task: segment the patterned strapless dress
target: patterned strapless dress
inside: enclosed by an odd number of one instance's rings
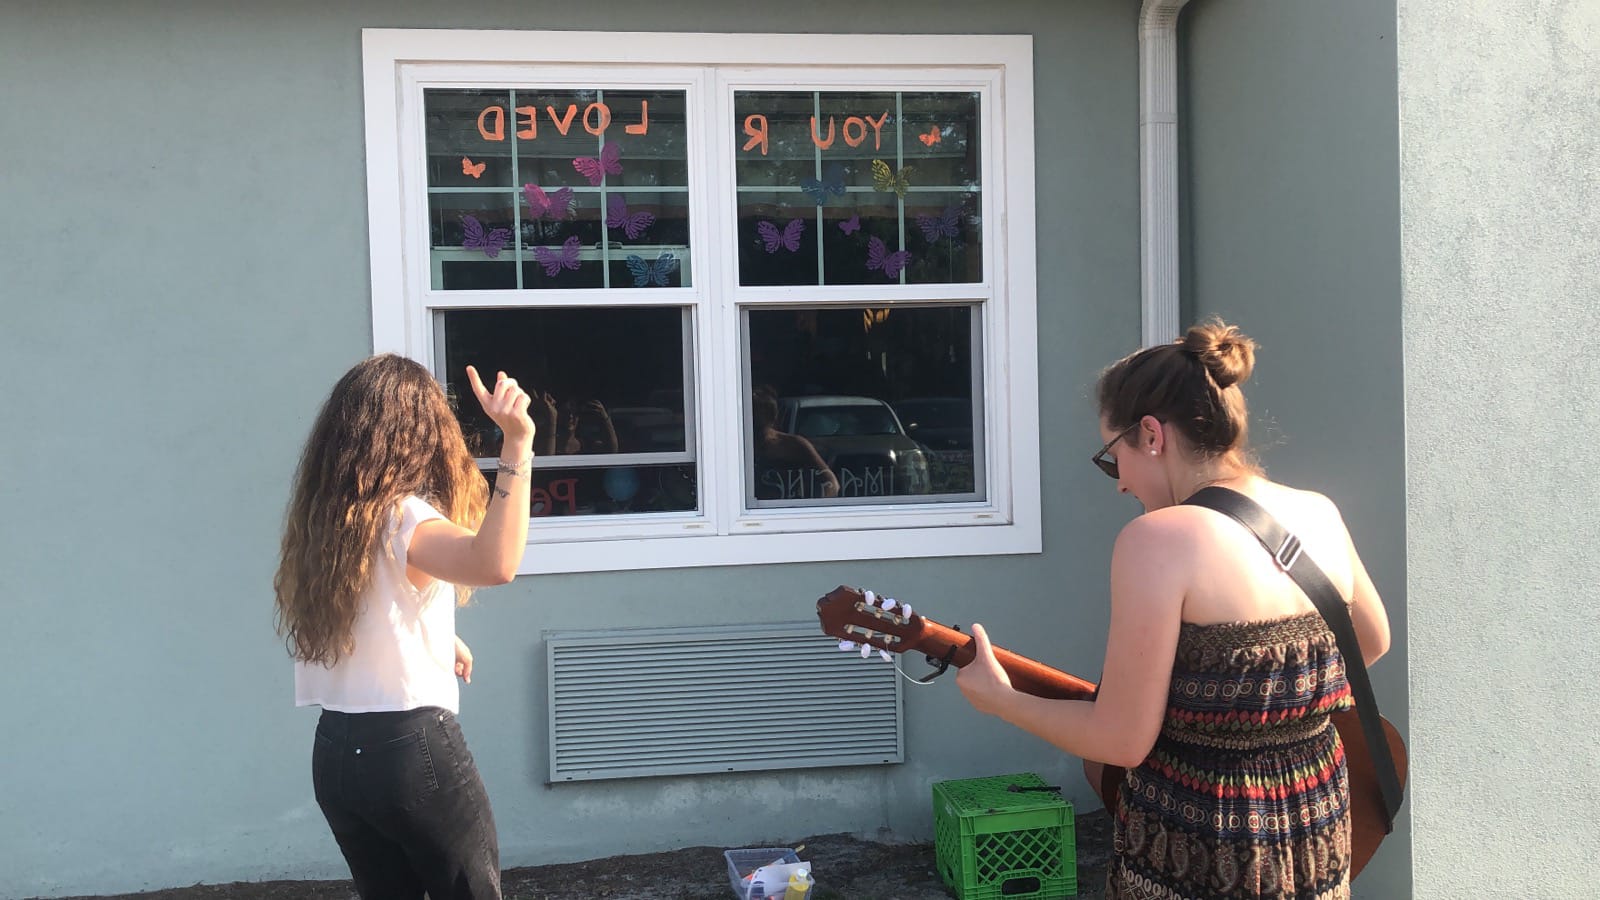
[[[1315,610],[1284,618],[1243,624],[1182,625],[1162,732],[1148,759],[1125,775],[1114,820],[1114,854],[1108,878],[1107,900],[1200,900],[1204,898],[1286,898],[1320,900],[1349,898],[1350,821],[1344,749],[1329,715],[1353,706],[1341,655],[1323,618]]]

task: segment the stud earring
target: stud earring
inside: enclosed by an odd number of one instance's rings
[[[1157,450],[1153,449],[1150,450],[1150,455],[1154,456],[1157,455]]]

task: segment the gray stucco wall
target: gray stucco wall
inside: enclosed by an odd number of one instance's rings
[[[930,781],[1030,769],[1088,798],[1074,762],[1041,742],[972,713],[950,683],[911,692],[906,708],[908,763],[894,767],[545,786],[542,630],[621,625],[695,625],[737,615],[757,622],[805,619],[817,595],[841,582],[878,585],[954,622],[984,621],[1012,649],[1094,677],[1104,648],[1106,563],[1115,531],[1136,512],[1083,458],[1099,443],[1088,392],[1096,370],[1138,343],[1137,4],[1121,0],[985,4],[980,21],[970,5],[820,0],[803,9],[707,1],[611,4],[391,2],[224,4],[0,3],[0,209],[0,382],[6,386],[0,489],[10,514],[0,546],[10,679],[6,763],[0,770],[0,896],[63,895],[245,879],[340,876],[344,867],[310,794],[309,761],[314,711],[293,709],[290,666],[272,629],[270,582],[290,472],[316,406],[336,376],[370,349],[359,39],[362,26],[764,31],[985,31],[1035,34],[1041,291],[1039,315],[1045,554],[1025,557],[801,565],[527,578],[483,594],[459,619],[478,661],[461,716],[494,803],[506,866],[705,844],[736,846],[839,830],[891,837],[931,836]]]
[[[1600,484],[1592,447],[1600,421],[1600,288],[1600,5],[1586,0],[1398,0],[1407,435],[1407,588],[1410,599],[1415,873],[1418,897],[1502,896],[1563,898],[1595,896],[1600,877],[1600,787],[1595,732],[1600,657],[1590,645],[1600,626],[1600,556],[1594,551]]]
[[[1394,636],[1392,651],[1371,669],[1380,708],[1404,733],[1407,729],[1408,611],[1404,442],[1408,427],[1402,387],[1398,161],[1393,0],[1274,0],[1192,0],[1180,18],[1184,301],[1187,321],[1220,314],[1259,341],[1256,374],[1244,388],[1252,410],[1252,439],[1271,478],[1327,494],[1338,504],[1388,609]],[[1404,809],[1395,830],[1355,885],[1357,896],[1391,899],[1410,894],[1410,823]]]

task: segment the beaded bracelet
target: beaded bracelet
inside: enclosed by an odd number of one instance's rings
[[[502,459],[497,460],[497,473],[515,477],[524,477],[528,475],[532,460],[531,454],[520,463],[515,463]]]

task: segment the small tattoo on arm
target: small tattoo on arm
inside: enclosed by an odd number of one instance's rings
[[[498,497],[503,498],[509,497],[509,492],[498,485],[494,487],[494,492]]]

